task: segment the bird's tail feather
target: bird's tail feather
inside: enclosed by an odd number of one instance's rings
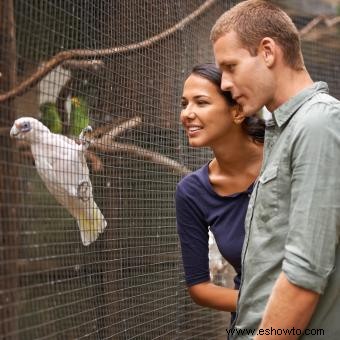
[[[107,225],[107,223],[104,217],[98,207],[95,207],[91,213],[91,219],[87,214],[83,213],[79,214],[80,215],[77,221],[80,231],[82,242],[85,246],[89,245],[97,239],[100,233],[104,231]]]

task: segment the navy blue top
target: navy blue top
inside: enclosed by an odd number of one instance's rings
[[[250,196],[253,188],[253,183],[246,191],[226,196],[220,196],[214,190],[209,180],[209,163],[201,168],[185,177],[178,183],[176,193],[176,208],[177,228],[181,244],[182,255],[186,282],[188,286],[190,286],[210,280],[208,252],[209,252],[208,243],[209,238],[208,233],[208,227],[214,235],[219,250],[222,255],[233,267],[237,274],[234,280],[236,289],[239,288],[241,272],[241,253],[245,234],[244,227],[244,222]]]

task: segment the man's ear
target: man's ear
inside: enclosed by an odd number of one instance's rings
[[[237,104],[232,109],[232,114],[233,120],[235,124],[242,124],[242,123],[246,117],[245,116],[244,114],[241,106]]]
[[[278,45],[272,38],[266,37],[261,40],[261,41],[258,48],[258,52],[262,55],[266,65],[270,68],[273,66],[276,60],[278,51]]]

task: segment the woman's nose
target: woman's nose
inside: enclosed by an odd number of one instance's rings
[[[194,119],[196,117],[195,112],[191,109],[193,108],[188,107],[184,109],[183,109],[181,113],[181,118],[184,119]]]

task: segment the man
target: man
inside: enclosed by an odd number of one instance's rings
[[[264,106],[273,113],[273,122],[267,126],[263,167],[249,204],[246,222],[246,235],[243,251],[243,267],[237,315],[231,339],[329,339],[340,339],[340,270],[339,266],[340,186],[340,102],[329,95],[327,84],[322,82],[314,83],[304,66],[298,31],[287,14],[268,1],[258,0],[248,0],[240,3],[222,15],[212,29],[211,36],[216,61],[222,72],[222,89],[231,92],[233,97],[243,108],[245,115],[250,116]],[[252,329],[258,330],[251,336]]]

